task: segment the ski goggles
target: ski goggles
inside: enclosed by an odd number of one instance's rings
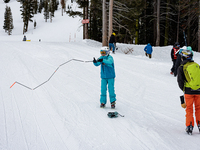
[[[100,54],[106,54],[108,52],[104,51],[100,51]]]

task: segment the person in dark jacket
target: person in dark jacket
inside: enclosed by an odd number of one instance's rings
[[[187,48],[188,47],[184,46],[178,50],[175,55],[177,56],[177,57],[174,69],[174,74],[175,78],[177,75],[177,71],[179,66],[180,66],[181,62],[182,62],[180,52],[181,54],[182,50],[186,50]]]
[[[171,58],[173,63],[170,74],[174,75],[172,74],[174,74],[175,66],[177,58],[176,52],[177,54],[177,52],[180,48],[180,46],[178,42],[176,42],[173,47],[171,51]]]
[[[184,50],[189,50],[193,53],[191,46],[185,47],[187,46],[183,46],[183,47],[178,50],[180,51],[177,51],[176,56],[177,54],[177,59],[175,64],[174,73],[175,78],[177,76],[177,72],[178,68],[181,64],[181,62],[182,62],[180,53]]]
[[[144,47],[145,54],[147,57],[148,55],[150,59],[152,57],[152,53],[153,51],[152,47],[150,43],[149,42],[145,48]]]
[[[189,65],[187,63],[195,62],[192,60],[193,54],[190,50],[184,50],[180,53],[182,61],[181,64],[178,69],[178,73],[177,80],[179,87],[184,93],[184,97],[185,101],[180,105],[184,108],[186,108],[186,132],[189,134],[191,134],[194,126],[193,107],[193,103],[195,107],[195,109],[196,123],[199,129],[199,133],[200,131],[200,88],[198,89],[192,89],[191,86],[187,80],[183,69],[185,65]],[[199,68],[199,65],[198,66]]]
[[[24,36],[23,41],[26,41],[26,36]]]
[[[113,33],[112,33],[111,37],[110,35],[109,46],[110,51],[112,48],[112,52],[115,53],[115,48],[116,44],[115,35],[117,34]]]

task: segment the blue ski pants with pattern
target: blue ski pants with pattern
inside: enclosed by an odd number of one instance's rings
[[[109,94],[110,102],[111,103],[115,101],[116,101],[116,96],[114,88],[114,84],[115,80],[114,78],[109,78],[111,79],[101,79],[101,90],[100,103],[102,103],[106,104],[107,102],[107,87],[108,85],[108,90]]]
[[[109,43],[109,47],[110,51],[112,47],[112,51],[115,52],[115,47],[114,43]]]

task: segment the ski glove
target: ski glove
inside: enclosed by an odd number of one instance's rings
[[[180,95],[181,106],[184,108],[186,108],[185,100],[184,99],[184,95],[182,95],[181,97]]]
[[[185,109],[186,108],[186,104],[184,103],[180,105],[183,106],[181,107]]]
[[[98,62],[102,62],[104,60],[102,59],[98,59]]]
[[[93,63],[97,63],[96,59],[95,58],[94,56]]]

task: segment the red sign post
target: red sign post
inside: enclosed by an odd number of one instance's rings
[[[84,24],[89,23],[89,19],[84,19],[83,21],[82,19],[82,24]]]

